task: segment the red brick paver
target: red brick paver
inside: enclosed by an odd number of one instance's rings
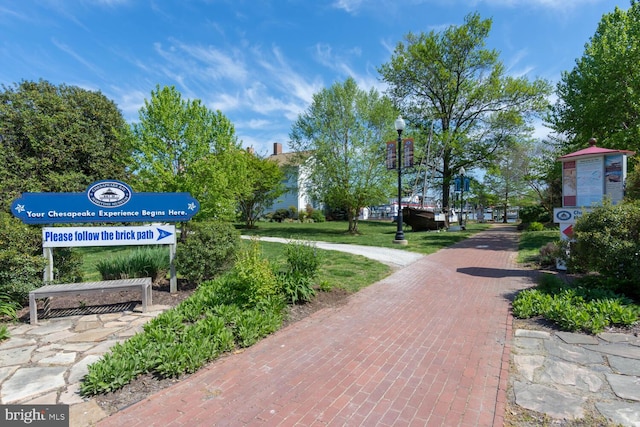
[[[422,259],[352,296],[347,304],[339,308],[323,310],[278,332],[240,354],[222,358],[183,381],[102,421],[99,426],[248,426],[502,426],[504,418],[511,333],[509,299],[518,290],[531,285],[530,274],[516,266],[517,233],[514,226],[497,225],[488,231]]]

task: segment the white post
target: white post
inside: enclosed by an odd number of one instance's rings
[[[175,264],[176,244],[169,245],[170,263],[170,293],[177,293],[177,280]]]
[[[43,255],[47,260],[47,265],[45,268],[43,276],[43,281],[47,283],[53,281],[53,252],[52,248],[48,247],[43,247]]]

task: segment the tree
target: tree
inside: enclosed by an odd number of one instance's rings
[[[504,213],[502,222],[507,223],[507,215],[508,207],[522,205],[526,200],[528,186],[525,178],[530,170],[530,153],[531,147],[530,143],[509,138],[508,144],[506,148],[487,170],[484,180],[486,186],[492,190],[496,198]]]
[[[504,66],[498,59],[498,52],[483,48],[491,27],[491,20],[481,20],[478,13],[467,15],[463,26],[452,26],[440,33],[418,34],[409,33],[406,37],[406,43],[399,42],[389,63],[383,65],[379,70],[383,79],[390,85],[389,94],[413,127],[426,132],[434,125],[434,144],[431,150],[439,156],[436,167],[442,181],[442,207],[449,207],[449,191],[452,178],[462,166],[469,171],[474,167],[486,167],[505,145],[508,136],[530,134],[527,124],[533,114],[543,111],[546,107],[546,97],[550,92],[550,85],[540,78],[530,82],[526,78],[506,76]]]
[[[630,9],[625,11],[616,7],[613,13],[603,15],[595,34],[585,46],[583,56],[576,60],[576,66],[569,72],[564,72],[557,86],[558,99],[547,120],[556,133],[564,135],[566,139],[562,145],[565,153],[584,148],[587,141],[593,137],[597,138],[601,146],[612,149],[640,150],[640,4],[636,0],[632,0]]]
[[[250,189],[245,195],[241,195],[239,199],[239,205],[242,218],[246,223],[247,228],[253,228],[265,209],[273,204],[274,200],[284,193],[286,189],[282,183],[285,175],[277,163],[267,158],[261,158],[252,153],[247,152],[247,158],[248,166],[247,183]]]
[[[115,104],[101,93],[64,85],[56,86],[44,80],[38,82],[24,81],[9,87],[3,85],[0,97],[0,207],[8,211],[11,202],[23,192],[82,192],[90,183],[103,179],[126,179],[125,169],[131,156],[127,142],[128,126]]]
[[[244,151],[237,142],[233,125],[220,111],[210,111],[198,100],[183,100],[181,95],[173,86],[160,88],[158,85],[139,112],[139,123],[132,124],[135,184],[139,190],[163,192],[188,192],[200,202],[200,217],[223,219],[234,219],[237,197],[246,191],[244,176],[246,172]]]
[[[354,234],[358,232],[358,213],[362,207],[379,204],[387,200],[392,191],[393,178],[385,168],[385,157],[384,142],[394,138],[393,122],[397,112],[387,97],[380,96],[373,88],[368,92],[359,89],[354,79],[349,78],[342,84],[338,83],[314,95],[312,104],[305,113],[301,114],[293,126],[290,136],[293,149],[302,152],[311,152],[312,156],[309,180],[309,189],[314,198],[324,201],[329,207],[346,209],[349,223],[348,231]]]
[[[540,142],[533,142],[527,155],[529,159],[527,172],[524,176],[524,180],[535,195],[539,205],[548,214],[549,218],[553,217],[553,208],[562,205],[562,164],[556,160],[560,157],[556,147],[547,143]]]

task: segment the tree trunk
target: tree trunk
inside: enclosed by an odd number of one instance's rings
[[[349,209],[347,210],[348,214],[349,230],[348,230],[350,234],[358,234],[358,225],[357,208],[354,213],[354,209]]]

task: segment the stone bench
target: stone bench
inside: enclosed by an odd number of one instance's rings
[[[48,298],[55,296],[66,295],[73,295],[87,293],[99,293],[119,291],[141,290],[142,299],[142,311],[146,312],[147,306],[152,304],[152,281],[150,277],[141,278],[113,280],[79,283],[53,284],[44,286],[29,292],[30,324],[37,324],[37,299],[46,298],[45,305],[45,315],[48,315]]]

